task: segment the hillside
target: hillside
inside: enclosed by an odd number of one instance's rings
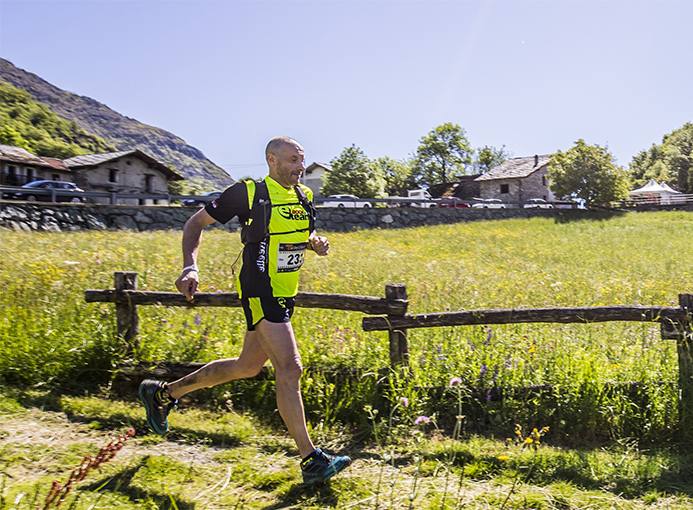
[[[187,144],[180,138],[162,129],[146,125],[116,112],[96,100],[61,90],[34,74],[18,68],[8,61],[0,57],[0,80],[29,93],[35,101],[45,104],[53,113],[66,120],[73,122],[83,130],[102,139],[119,150],[140,149],[165,164],[172,166],[175,171],[183,175],[189,182],[208,188],[218,188],[227,186],[234,181],[224,170],[205,157],[201,151]]]

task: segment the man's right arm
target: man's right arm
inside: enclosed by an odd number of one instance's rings
[[[185,295],[188,300],[191,302],[197,290],[199,282],[198,272],[196,269],[197,257],[202,238],[202,233],[205,227],[217,221],[203,208],[190,217],[184,227],[182,245],[184,270],[180,277],[176,280],[175,284],[178,290]]]

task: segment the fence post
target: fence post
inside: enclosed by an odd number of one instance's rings
[[[407,333],[407,329],[391,330],[389,332],[389,349],[391,366],[394,368],[399,365],[408,366],[409,360]],[[386,299],[408,299],[407,292],[405,284],[386,284]],[[406,315],[406,310],[401,313],[401,315]],[[390,318],[392,315],[388,315]]]
[[[679,429],[687,439],[693,438],[693,346],[691,334],[691,330],[690,315],[688,315],[684,324],[681,325],[681,334],[677,341],[677,347],[679,367],[679,388],[680,392],[679,411]],[[679,306],[689,312],[693,310],[693,294],[679,294]]]
[[[691,330],[690,313],[693,309],[693,294],[679,294],[679,306],[690,314],[683,322],[661,322],[661,334],[663,339],[676,340],[677,346],[679,375],[678,379],[679,397],[679,431],[681,439],[688,440],[693,439],[693,346]]]
[[[131,354],[135,348],[139,348],[139,335],[140,331],[138,314],[136,305],[129,303],[120,303],[116,302],[116,309],[117,334],[122,337],[126,345],[128,354]],[[119,271],[114,273],[115,288],[116,294],[123,290],[137,290],[138,283],[137,280],[138,276],[137,272],[127,271]]]

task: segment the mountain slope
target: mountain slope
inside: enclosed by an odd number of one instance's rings
[[[165,164],[171,165],[176,172],[182,175],[190,182],[204,187],[223,188],[235,181],[221,168],[205,157],[203,153],[180,138],[162,129],[146,125],[116,112],[96,100],[61,90],[34,74],[18,68],[8,61],[0,57],[0,80],[29,93],[34,100],[45,104],[57,115],[64,119],[74,122],[82,129],[101,138],[119,150],[139,149]]]

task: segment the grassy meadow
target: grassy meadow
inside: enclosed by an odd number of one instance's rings
[[[658,324],[631,323],[479,326],[409,330],[411,372],[388,373],[387,334],[362,332],[360,313],[298,308],[293,322],[306,372],[302,385],[311,434],[321,443],[357,457],[352,474],[334,481],[331,492],[304,493],[295,488],[297,469],[274,473],[277,478],[260,482],[257,463],[280,464],[296,455],[276,416],[272,381],[242,381],[203,391],[203,402],[184,401],[172,418],[168,442],[233,449],[212,455],[219,486],[215,490],[205,469],[167,458],[164,452],[139,458],[139,471],[154,479],[166,470],[178,473],[180,488],[153,496],[148,484],[130,494],[115,490],[108,503],[95,503],[102,487],[92,486],[75,508],[264,508],[462,508],[637,508],[665,503],[667,508],[686,508],[693,487],[683,481],[690,472],[690,458],[668,451],[677,439],[677,359],[675,342],[661,339]],[[681,292],[693,292],[693,270],[683,254],[693,235],[693,214],[676,211],[586,216],[573,222],[542,218],[468,223],[402,230],[378,230],[330,234],[331,255],[322,259],[309,252],[301,276],[301,291],[383,296],[386,283],[406,283],[412,313],[498,308],[634,304],[675,305]],[[114,305],[84,303],[83,290],[112,288],[115,270],[137,271],[140,289],[171,291],[181,266],[180,232],[103,232],[31,233],[0,230],[0,382],[3,394],[0,410],[11,421],[43,409],[85,423],[88,434],[134,427],[142,444],[166,445],[166,441],[149,436],[134,395],[117,394],[119,367],[128,354],[115,336]],[[185,309],[160,306],[140,306],[141,344],[135,360],[205,361],[239,354],[245,329],[241,309]],[[199,261],[202,291],[235,291],[234,263],[241,247],[238,237],[219,230],[205,233]],[[32,489],[78,463],[83,451],[71,444],[24,483],[5,477],[0,509],[30,505]],[[20,459],[43,459],[31,446],[0,446],[8,474]],[[490,387],[512,388],[547,384],[543,393],[508,392],[503,400],[490,399]],[[358,367],[363,375],[343,380],[332,379],[329,369]],[[225,462],[231,459],[248,472],[225,478]],[[105,487],[123,473],[107,466],[102,476]],[[225,482],[236,488],[224,501],[217,489]],[[534,427],[542,437],[539,449],[531,448]],[[217,498],[197,500],[189,495],[191,489]]]

